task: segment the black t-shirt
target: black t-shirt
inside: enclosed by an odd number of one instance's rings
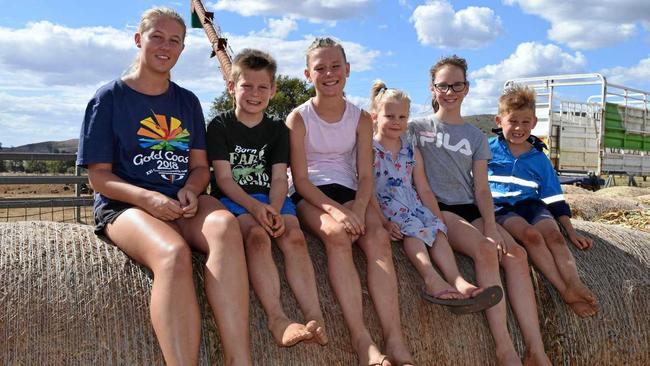
[[[217,160],[224,160],[230,163],[234,181],[242,187],[244,191],[250,194],[258,193],[269,194],[272,175],[272,165],[279,163],[288,164],[289,156],[289,130],[282,121],[265,115],[260,123],[250,128],[237,120],[234,110],[230,110],[216,116],[208,125],[206,138],[208,158],[210,162]],[[223,195],[213,182],[211,190],[213,196],[219,197]]]

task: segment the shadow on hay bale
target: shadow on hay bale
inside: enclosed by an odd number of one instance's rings
[[[89,226],[43,222],[0,223],[0,365],[160,365],[163,360],[149,321],[148,308],[151,274],[130,260],[118,249],[96,238]],[[578,231],[595,239],[595,248],[589,252],[574,251],[581,275],[600,300],[601,312],[593,319],[580,319],[571,313],[548,283],[534,273],[544,342],[554,364],[588,365],[599,364],[645,365],[650,363],[650,314],[650,234],[607,225],[575,221]],[[395,245],[394,252],[399,284],[401,309],[405,332],[416,360],[421,365],[494,365],[494,348],[483,314],[456,316],[439,307],[423,302],[419,296],[421,282],[399,246]],[[257,300],[251,292],[251,328],[253,357],[258,365],[356,365],[339,307],[328,284],[323,247],[310,237],[309,246],[316,269],[319,291],[331,342],[327,347],[304,344],[288,349],[277,348],[266,328],[265,317]],[[204,256],[196,254],[194,258],[196,280],[203,314],[203,332],[200,361],[202,365],[222,365],[219,338],[203,295],[201,267]],[[364,292],[365,315],[374,338],[380,339],[380,329],[368,295]],[[295,300],[290,294],[287,284],[282,282],[283,300],[290,316],[300,319]],[[521,336],[510,313],[508,321],[518,350],[523,351]],[[358,249],[354,258],[365,282],[365,268]],[[469,259],[460,258],[463,273],[473,273]]]

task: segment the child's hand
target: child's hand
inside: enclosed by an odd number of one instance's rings
[[[198,209],[198,200],[195,193],[189,189],[181,188],[177,194],[183,212],[182,214],[183,218],[189,218],[194,217]]]
[[[391,240],[396,241],[403,240],[403,235],[398,224],[392,221],[386,221],[383,225],[383,226],[388,232],[390,236]]]
[[[346,231],[353,236],[358,236],[363,235],[363,225],[359,219],[357,214],[345,207],[340,208],[342,209],[334,208],[330,214],[338,223],[342,224]]]
[[[503,255],[507,254],[507,248],[504,240],[496,227],[491,228],[485,227],[484,234],[489,241],[495,244],[495,248],[496,248],[499,262],[501,260]]]
[[[572,234],[574,235],[569,235],[569,238],[572,243],[578,248],[582,250],[586,250],[590,249],[593,245],[593,240],[590,238],[585,237],[576,233]]]
[[[281,214],[280,215],[276,215],[271,218],[273,223],[271,227],[273,231],[273,232],[272,236],[276,238],[281,236],[284,234],[285,230],[284,220]]]
[[[273,227],[276,221],[274,218],[279,215],[273,207],[269,205],[259,202],[255,204],[251,213],[255,219],[267,232],[270,236],[274,237],[274,232]]]

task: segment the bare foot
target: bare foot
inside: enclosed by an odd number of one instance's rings
[[[386,352],[390,359],[392,363],[396,366],[414,366],[415,364],[412,356],[402,339],[393,341],[390,340],[386,342]]]
[[[576,302],[568,303],[566,304],[579,316],[583,318],[593,316],[598,312],[598,308],[591,304],[581,301]]]
[[[445,281],[436,279],[429,282],[425,283],[425,290],[426,294],[436,298],[443,299],[463,299],[468,297],[459,291],[454,287]]]
[[[513,347],[513,349],[512,350],[502,353],[497,352],[497,364],[501,366],[521,366],[522,364],[517,353],[516,352]]]
[[[312,333],[313,337],[310,341],[313,341],[323,346],[328,343],[328,337],[326,331],[324,327],[320,325],[320,323],[315,320],[310,320],[306,325],[307,330]]]
[[[595,315],[598,311],[598,306],[594,295],[584,286],[584,285],[581,284],[577,285],[569,285],[562,296],[567,305],[580,317],[587,317]]]
[[[484,288],[480,288],[468,282],[461,277],[455,281],[455,288],[460,292],[466,296],[466,297],[471,298],[475,297],[485,290]]]
[[[552,364],[546,353],[542,350],[541,352],[537,352],[527,351],[523,362],[524,366],[552,366]]]
[[[359,366],[393,366],[388,359],[386,355],[382,354],[376,344],[371,339],[369,333],[366,336],[356,342],[356,347],[355,347],[359,360]]]
[[[595,296],[581,281],[577,283],[569,284],[567,286],[567,291],[575,294],[580,297],[585,301],[593,305],[597,305],[597,300]]]
[[[305,325],[292,322],[286,318],[271,322],[269,322],[268,326],[277,344],[283,347],[290,347],[302,341],[310,339],[314,336],[306,327]]]

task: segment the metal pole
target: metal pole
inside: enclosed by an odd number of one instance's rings
[[[205,8],[200,0],[191,0],[191,7],[192,15],[197,18],[204,30],[212,46],[213,52],[211,56],[217,56],[222,70],[222,75],[225,81],[227,82],[230,76],[231,68],[231,58],[227,51],[227,39],[221,37],[214,25],[214,14],[210,12],[206,12]]]

